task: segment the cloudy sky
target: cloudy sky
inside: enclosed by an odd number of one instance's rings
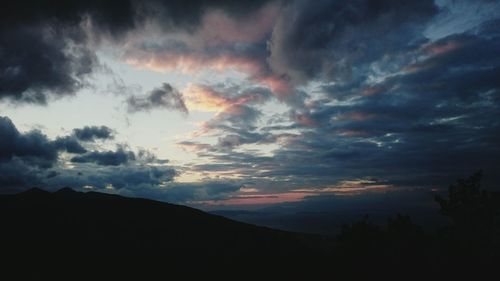
[[[10,193],[36,186],[52,191],[67,185],[79,190],[101,191],[191,205],[206,209],[227,207],[244,208],[289,202],[308,202],[307,206],[345,196],[387,196],[420,190],[430,193],[444,188],[456,179],[483,168],[487,182],[496,183],[500,177],[500,1],[453,0],[257,1],[192,0],[30,1],[18,0],[6,5],[0,10],[0,193]]]

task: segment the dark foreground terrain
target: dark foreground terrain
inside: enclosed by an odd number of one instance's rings
[[[133,198],[94,192],[83,193],[67,188],[51,193],[35,188],[19,194],[0,196],[0,205],[2,256],[9,260],[9,264],[22,265],[21,274],[58,273],[69,268],[78,268],[79,275],[91,272],[112,271],[114,276],[179,271],[185,274],[202,273],[206,270],[219,271],[222,275],[236,267],[246,268],[256,264],[271,269],[285,260],[298,264],[327,255],[333,241],[322,237],[276,230],[233,221],[222,217],[209,214],[192,208],[150,200]]]
[[[404,279],[413,279],[445,277],[477,277],[493,272],[500,259],[499,197],[497,193],[481,191],[479,173],[450,187],[449,198],[436,198],[442,213],[450,219],[449,225],[434,233],[425,233],[406,216],[395,216],[384,226],[375,225],[367,218],[346,226],[336,238],[274,230],[234,221],[186,207],[142,199],[137,199],[93,192],[83,193],[66,188],[54,193],[34,189],[18,194],[0,196],[1,248],[2,261],[0,265],[2,275],[15,274],[15,280],[27,277],[45,279],[52,277],[101,279],[106,277],[110,279],[156,277],[160,279],[171,279],[175,276],[214,276],[225,279],[285,277],[299,277],[305,280],[328,280],[347,276],[352,278],[366,276],[376,278],[388,276]]]

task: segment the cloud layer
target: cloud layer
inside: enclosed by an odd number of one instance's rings
[[[133,0],[119,1],[70,1],[55,4],[51,1],[44,0],[40,1],[17,1],[4,6],[0,14],[0,42],[2,47],[0,51],[0,99],[6,99],[20,103],[46,104],[49,99],[70,95],[89,85],[88,77],[100,67],[95,48],[103,41],[122,42],[127,34],[143,26],[148,22],[155,21],[162,30],[191,30],[196,28],[202,23],[202,15],[208,10],[216,9],[230,15],[241,16],[262,6],[265,1],[245,1],[237,4],[231,1],[196,1],[187,6],[181,1],[163,1],[159,0],[137,1]]]
[[[498,3],[486,1],[394,1],[390,0],[324,1],[195,1],[188,5],[181,1],[71,1],[52,6],[50,0],[31,3],[19,1],[0,12],[0,100],[18,105],[43,104],[50,106],[52,99],[74,95],[84,88],[93,89],[92,76],[104,68],[97,55],[103,49],[113,49],[114,59],[140,70],[189,76],[186,82],[168,81],[149,86],[143,95],[121,95],[126,114],[144,111],[180,111],[186,119],[196,114],[196,131],[168,138],[196,159],[171,166],[150,152],[113,142],[122,133],[105,126],[89,126],[75,129],[69,134],[50,139],[40,131],[20,132],[7,116],[0,118],[0,186],[10,189],[32,185],[65,184],[177,201],[221,203],[227,200],[242,202],[251,198],[293,198],[302,200],[305,193],[320,197],[350,181],[375,182],[377,186],[400,188],[411,186],[436,187],[481,168],[493,181],[499,180],[500,102],[500,16],[485,11],[500,7]],[[175,182],[183,173],[195,176],[194,182]],[[256,192],[248,196],[243,190]]]

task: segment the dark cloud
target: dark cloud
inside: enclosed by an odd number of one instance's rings
[[[27,162],[40,167],[50,167],[57,161],[58,153],[58,148],[43,134],[39,131],[35,130],[25,133],[20,133],[8,117],[0,117],[0,135],[2,136],[0,139],[0,162],[9,162],[14,158],[18,158],[25,162]]]
[[[385,54],[397,51],[403,51],[423,38],[420,34],[424,28],[423,24],[439,11],[432,1],[405,1],[377,0],[375,1],[352,1],[347,3],[340,1],[317,1],[312,5],[306,1],[295,1],[287,5],[274,30],[270,45],[271,50],[270,63],[275,72],[286,75],[299,82],[305,82],[311,79],[341,80],[346,77],[356,75],[353,71],[384,56]]]
[[[71,136],[67,136],[65,137],[58,137],[53,143],[55,147],[59,150],[63,150],[68,152],[69,153],[80,154],[85,153],[88,151],[77,141],[79,140]]]
[[[6,117],[0,117],[0,123],[2,123],[3,137],[0,143],[0,159],[4,159],[5,161],[9,161],[14,157],[19,158],[26,162],[34,163],[40,166],[49,167],[57,160],[59,150],[77,154],[85,153],[86,149],[75,139],[71,137],[59,137],[53,141],[48,139],[44,134],[37,130],[30,131],[24,134],[19,132],[10,120]]]
[[[145,163],[148,163],[163,164],[161,165],[166,164],[170,161],[167,159],[160,159],[152,152],[148,150],[140,148],[136,155],[136,159]]]
[[[240,4],[230,1],[191,1],[188,6],[182,1],[163,1],[159,0],[139,1],[130,0],[122,1],[111,0],[103,1],[56,1],[42,0],[40,1],[18,1],[5,4],[0,12],[0,98],[22,103],[46,104],[50,98],[71,95],[88,85],[88,77],[99,65],[95,52],[95,48],[103,37],[116,41],[124,38],[127,33],[140,27],[147,21],[156,21],[166,30],[177,28],[191,30],[197,27],[201,18],[207,10],[217,8],[238,16],[243,16],[263,5],[265,1],[249,1]]]
[[[0,99],[7,98],[16,102],[43,104],[47,103],[49,95],[56,96],[70,95],[87,85],[86,79],[97,65],[97,59],[94,53],[84,45],[80,43],[82,34],[72,34],[81,32],[68,29],[61,29],[50,25],[42,24],[34,26],[25,25],[19,26],[10,26],[1,24],[0,32]]]
[[[78,166],[78,172],[74,171],[61,170],[60,175],[47,181],[51,186],[70,186],[79,189],[85,187],[89,187],[98,190],[112,189],[116,191],[123,190],[122,192],[135,192],[143,188],[149,188],[153,189],[158,188],[159,185],[171,182],[178,173],[174,168],[166,166],[158,166],[136,165],[136,163],[131,165],[109,166],[103,166],[98,169],[90,166]]]
[[[405,65],[399,73],[376,84],[365,82],[353,84],[347,96],[342,88],[330,88],[330,96],[335,99],[339,90],[341,99],[350,101],[341,105],[317,105],[307,115],[317,126],[303,133],[301,137],[292,140],[276,157],[290,160],[294,163],[311,163],[317,158],[323,165],[306,167],[289,166],[282,174],[302,171],[312,175],[328,172],[320,167],[325,167],[340,174],[356,174],[356,170],[369,174],[391,178],[401,184],[438,184],[453,181],[454,177],[464,176],[472,169],[483,168],[493,174],[498,174],[500,167],[497,161],[500,152],[495,144],[499,138],[499,122],[498,94],[500,90],[498,79],[500,62],[496,55],[500,42],[500,37],[490,32],[451,35],[438,41],[417,46],[419,60]],[[309,151],[310,155],[304,155],[302,151]],[[270,175],[279,171],[274,170]]]
[[[56,171],[51,171],[47,174],[46,178],[48,179],[53,178],[59,175],[60,173]]]
[[[23,188],[31,186],[39,186],[42,182],[42,172],[38,167],[30,165],[17,158],[15,158],[8,162],[0,161],[0,193],[12,193],[17,192]]]
[[[91,20],[94,29],[112,36],[120,36],[124,33],[135,28],[147,20],[158,20],[165,29],[178,28],[192,29],[198,25],[203,14],[210,9],[220,9],[231,15],[244,18],[269,1],[240,1],[236,4],[234,1],[220,0],[213,1],[201,0],[190,1],[188,5],[183,1],[169,0],[147,0],[143,1],[133,0],[110,0],[102,1],[98,0],[78,1],[56,1],[44,0],[36,1],[27,0],[7,3],[0,13],[1,23],[13,25],[51,21],[56,21],[60,24],[70,25],[78,25],[83,20]]]
[[[101,139],[103,140],[108,139],[112,139],[113,137],[113,132],[109,127],[103,126],[84,126],[86,127],[74,129],[73,132],[74,136],[81,141],[94,141],[97,139]]]
[[[222,130],[221,137],[219,137],[217,142],[212,148],[216,150],[221,151],[231,150],[245,144],[263,144],[274,143],[276,140],[276,136],[270,133],[257,131],[259,130],[253,127],[247,128],[243,127],[238,128],[219,126],[218,129]]]
[[[130,161],[135,161],[136,157],[134,153],[130,151],[126,151],[124,148],[120,147],[115,151],[107,151],[101,152],[97,151],[89,152],[89,153],[71,158],[71,162],[76,163],[93,163],[104,166],[116,166],[126,164]]]
[[[42,184],[45,177],[53,176],[53,171],[45,175],[47,169],[57,166],[60,151],[65,151],[71,153],[83,153],[87,151],[80,145],[77,140],[71,137],[59,137],[55,140],[50,140],[40,131],[34,130],[24,133],[19,131],[9,118],[0,116],[0,192],[13,192],[22,188]]]
[[[133,194],[136,196],[151,198],[157,198],[164,201],[179,203],[192,203],[197,201],[216,200],[227,198],[228,195],[239,190],[242,185],[228,181],[206,181],[201,183],[171,183],[160,189],[144,188],[135,190]]]
[[[46,104],[50,98],[71,95],[80,89],[88,85],[88,77],[99,65],[89,36],[97,38],[104,35],[117,36],[130,29],[134,26],[134,13],[131,1],[43,1],[23,1],[11,2],[3,6],[0,16],[0,99],[6,98],[16,102]],[[94,30],[86,30],[90,26]],[[90,21],[90,25],[83,22]]]
[[[197,183],[182,183],[174,182],[174,178],[180,173],[175,169],[168,166],[126,165],[119,166],[104,166],[99,169],[95,169],[91,167],[77,167],[82,172],[78,177],[76,171],[62,171],[55,177],[45,180],[51,186],[69,186],[83,190],[92,190],[104,192],[116,193],[128,196],[147,198],[176,203],[187,203],[196,201],[213,200],[219,200],[225,198],[230,194],[239,190],[241,185],[232,181],[209,181]]]
[[[8,117],[0,117],[0,179],[0,193],[7,193],[16,192],[36,186],[52,190],[65,186],[77,188],[89,187],[106,190],[111,186],[114,190],[123,189],[131,195],[138,189],[143,188],[156,189],[161,185],[172,181],[180,173],[173,167],[167,166],[168,160],[158,158],[152,152],[142,149],[135,153],[120,146],[114,151],[96,151],[88,152],[78,141],[75,135],[58,137],[54,140],[49,140],[42,132],[35,130],[24,133],[18,131],[16,127]],[[65,152],[73,154],[81,154],[70,159],[73,169],[67,169],[64,164],[65,156],[61,157],[60,152]],[[83,139],[95,137],[95,134],[83,134]]]
[[[497,20],[469,32],[447,36],[436,41],[423,41],[405,49],[405,53],[395,50],[374,61],[371,67],[356,69],[353,75],[338,83],[325,83],[320,88],[326,96],[316,100],[309,100],[306,108],[291,108],[289,116],[293,125],[277,125],[285,122],[278,118],[275,125],[256,129],[255,144],[267,139],[279,142],[281,147],[273,151],[273,157],[262,156],[249,150],[209,149],[205,146],[198,146],[198,156],[208,159],[209,163],[196,165],[192,168],[200,172],[224,174],[228,171],[246,180],[256,180],[259,187],[266,186],[267,179],[283,183],[281,188],[278,183],[269,188],[286,190],[292,187],[327,185],[348,179],[372,176],[383,179],[397,186],[444,186],[458,178],[463,178],[473,170],[483,168],[491,177],[486,183],[490,188],[498,180],[500,151],[497,144],[500,139],[500,115],[499,101],[500,85],[498,81],[500,61],[497,54],[500,47],[500,35],[491,26],[499,25]],[[234,147],[252,138],[252,129],[238,131],[231,127],[224,127],[226,134],[218,140],[221,147]],[[396,60],[390,71],[378,73],[372,69],[386,62],[392,55],[407,57]]]
[[[160,88],[156,88],[144,96],[132,96],[127,99],[128,111],[131,112],[145,111],[149,111],[153,109],[167,109],[178,110],[184,113],[188,113],[182,94],[178,90],[174,88],[168,83],[164,83]]]
[[[197,201],[225,199],[229,194],[238,191],[242,185],[234,181],[218,181],[212,180],[196,183],[182,183],[174,182],[174,178],[179,175],[178,171],[172,167],[163,164],[159,162],[153,162],[160,165],[151,166],[140,161],[144,160],[137,159],[135,162],[116,166],[104,166],[97,168],[89,166],[78,166],[71,170],[59,170],[57,175],[46,179],[45,182],[50,186],[70,186],[77,189],[88,190],[95,190],[106,192],[116,193],[128,196],[148,198],[165,201],[179,203],[185,203]]]

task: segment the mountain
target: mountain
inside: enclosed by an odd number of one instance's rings
[[[497,262],[500,258],[500,193],[480,189],[480,177],[476,175],[450,186],[448,197],[436,197],[441,212],[449,219],[448,223],[435,231],[426,231],[404,214],[389,218],[385,225],[372,221],[369,217],[344,225],[340,233],[334,237],[282,231],[235,221],[188,207],[155,201],[94,192],[81,193],[68,188],[51,193],[36,188],[15,195],[0,195],[0,276],[15,275],[5,280],[50,280],[56,277],[67,280],[122,279],[164,279],[183,280],[198,277],[205,279],[293,279],[303,280],[348,279],[387,277],[409,280],[449,279],[469,277],[474,280],[483,280],[482,276],[497,276]]]
[[[17,194],[0,196],[0,210],[2,254],[19,260],[21,265],[30,261],[34,265],[58,264],[62,263],[74,265],[79,264],[87,265],[132,263],[137,268],[159,263],[176,267],[181,266],[205,267],[222,266],[232,268],[245,265],[245,261],[259,262],[263,266],[293,263],[297,264],[320,258],[330,242],[323,237],[275,230],[239,222],[203,212],[193,208],[150,200],[125,197],[95,192],[77,192],[67,187],[52,193],[38,189],[33,189]]]

